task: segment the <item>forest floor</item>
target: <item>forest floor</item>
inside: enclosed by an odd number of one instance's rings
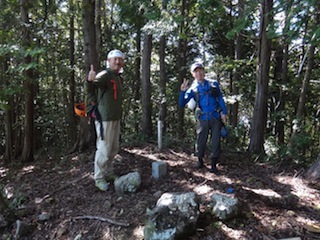
[[[1,184],[13,203],[19,210],[19,215],[21,220],[34,226],[31,232],[24,239],[42,239],[76,240],[85,239],[136,240],[143,239],[143,230],[146,220],[146,208],[152,209],[161,195],[166,192],[180,192],[195,191],[200,197],[200,215],[196,232],[187,239],[192,240],[202,239],[206,240],[223,239],[261,239],[268,240],[297,237],[301,239],[320,239],[320,193],[319,184],[310,184],[301,177],[301,169],[295,168],[284,162],[279,163],[275,166],[270,163],[260,163],[253,160],[245,153],[229,153],[225,145],[218,167],[222,174],[218,176],[208,172],[207,167],[196,171],[193,167],[196,160],[190,150],[167,148],[160,152],[152,145],[140,147],[123,147],[115,161],[115,173],[120,176],[136,170],[141,174],[142,181],[141,188],[135,193],[120,195],[115,192],[113,184],[108,192],[101,192],[94,186],[93,175],[93,164],[94,150],[54,158],[48,155],[32,163],[13,167],[0,166]],[[208,204],[213,193],[220,193],[239,198],[241,205],[241,214],[231,220],[222,222],[208,214]],[[159,160],[166,162],[168,167],[166,176],[158,180],[152,179],[152,162]],[[6,230],[1,233],[2,239],[11,239],[15,234],[15,223],[12,228]],[[235,193],[227,194],[229,186],[233,189]],[[126,223],[130,226],[120,226]]]

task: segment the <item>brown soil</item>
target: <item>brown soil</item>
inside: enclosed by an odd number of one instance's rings
[[[115,170],[117,175],[123,175],[133,171],[139,171],[142,178],[142,185],[138,192],[129,194],[120,195],[115,192],[113,187],[106,193],[100,191],[95,187],[92,177],[94,151],[53,158],[49,156],[33,163],[14,168],[0,167],[1,183],[5,188],[7,195],[17,208],[21,220],[35,227],[25,239],[99,239],[136,240],[143,239],[143,229],[146,219],[146,208],[152,209],[155,205],[158,198],[165,192],[178,192],[195,191],[200,197],[201,201],[200,208],[201,212],[196,233],[187,239],[193,240],[200,239],[210,240],[219,239],[275,239],[297,237],[304,239],[320,239],[319,227],[320,223],[320,192],[316,184],[312,187],[300,177],[298,172],[294,169],[284,168],[284,163],[276,166],[254,162],[246,154],[236,153],[223,153],[218,167],[222,174],[218,176],[208,172],[207,168],[196,170],[192,167],[195,162],[191,152],[180,149],[165,149],[160,152],[152,145],[141,147],[123,148],[117,157],[115,163]],[[209,211],[208,204],[213,193],[221,193],[236,197],[241,201],[241,214],[231,220],[223,222],[213,218]],[[159,180],[152,179],[152,162],[158,160],[165,161],[168,165],[168,174],[163,178]],[[9,235],[13,236],[15,232],[15,223],[12,228],[3,230],[2,239],[10,239]],[[49,213],[49,219],[41,221],[38,216],[44,213]],[[226,190],[230,187],[235,191],[231,194]]]

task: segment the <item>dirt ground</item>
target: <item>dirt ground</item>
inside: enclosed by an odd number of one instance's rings
[[[115,160],[115,171],[118,176],[123,175],[136,170],[141,174],[142,184],[138,192],[129,194],[120,195],[115,192],[112,184],[108,192],[101,192],[94,186],[93,175],[93,162],[94,150],[79,154],[74,154],[57,158],[51,156],[43,157],[33,163],[13,168],[1,166],[0,171],[2,186],[18,211],[21,220],[33,226],[32,232],[22,239],[45,239],[74,240],[85,239],[136,240],[143,239],[143,230],[146,219],[146,208],[152,209],[155,205],[158,198],[165,192],[180,192],[195,191],[200,197],[200,216],[196,233],[187,239],[193,240],[202,239],[208,240],[221,239],[261,239],[268,240],[295,237],[302,239],[320,239],[320,197],[319,184],[309,184],[300,176],[301,170],[290,168],[283,162],[273,166],[271,164],[254,162],[244,153],[231,153],[224,150],[218,167],[222,174],[218,176],[208,172],[207,168],[196,170],[192,167],[195,162],[192,152],[181,149],[165,149],[159,152],[155,146],[150,145],[142,147],[123,148]],[[241,203],[241,214],[231,220],[223,222],[213,218],[209,213],[210,196],[215,193],[221,193],[238,198]],[[168,167],[168,172],[166,176],[158,180],[152,179],[152,162],[159,160],[166,162]],[[13,239],[15,232],[15,226],[1,232],[2,239]],[[226,191],[230,187],[235,191],[231,194]]]

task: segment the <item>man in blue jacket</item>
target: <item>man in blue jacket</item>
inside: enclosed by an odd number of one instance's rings
[[[226,122],[227,109],[219,85],[217,81],[210,81],[205,79],[205,71],[202,64],[197,62],[191,65],[190,71],[194,79],[192,84],[188,89],[188,81],[185,79],[181,86],[181,89],[179,101],[179,106],[184,107],[189,101],[194,103],[195,113],[198,120],[196,148],[196,156],[199,158],[195,168],[201,168],[205,165],[203,159],[205,152],[209,132],[211,136],[211,167],[209,171],[216,174],[220,174],[216,166],[220,152],[220,134],[222,125],[222,121]]]

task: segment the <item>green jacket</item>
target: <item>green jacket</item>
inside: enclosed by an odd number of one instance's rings
[[[121,119],[122,113],[123,88],[122,78],[116,73],[110,69],[107,69],[102,71],[96,75],[96,79],[92,82],[86,81],[86,89],[88,93],[86,103],[94,102],[98,105],[98,109],[101,115],[102,121],[116,121]]]

